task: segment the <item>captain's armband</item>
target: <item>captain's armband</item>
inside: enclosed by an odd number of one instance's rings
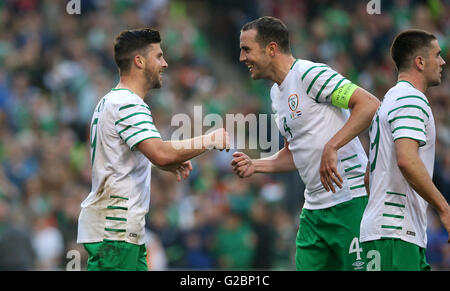
[[[358,86],[352,83],[348,83],[334,91],[331,96],[332,104],[338,107],[345,108],[343,109],[348,109],[348,104],[351,97],[354,92],[358,87]]]

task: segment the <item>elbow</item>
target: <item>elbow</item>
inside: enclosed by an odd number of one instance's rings
[[[374,95],[370,100],[370,109],[372,116],[375,115],[375,114],[379,107],[381,103]]]
[[[406,158],[402,157],[398,157],[397,160],[397,164],[399,168],[402,173],[406,171],[411,167],[410,164],[410,160]]]
[[[172,162],[170,158],[166,155],[162,153],[155,155],[151,161],[154,165],[160,168],[166,167],[172,164]]]

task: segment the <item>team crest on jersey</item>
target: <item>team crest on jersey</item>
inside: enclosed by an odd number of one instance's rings
[[[288,99],[288,105],[290,109],[293,112],[289,115],[291,119],[295,119],[301,116],[302,114],[300,110],[298,110],[299,100],[299,98],[297,94],[291,94]]]

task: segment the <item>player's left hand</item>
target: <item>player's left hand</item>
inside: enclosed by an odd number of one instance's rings
[[[327,192],[331,190],[334,194],[336,191],[334,185],[335,184],[340,188],[342,188],[343,179],[342,178],[337,170],[337,150],[336,150],[327,144],[324,148],[322,154],[320,166],[320,179],[322,184]]]
[[[192,170],[192,163],[189,161],[187,161],[182,163],[170,166],[160,168],[166,171],[172,172],[176,177],[178,182],[179,182],[183,179],[185,180],[189,177],[190,173]]]

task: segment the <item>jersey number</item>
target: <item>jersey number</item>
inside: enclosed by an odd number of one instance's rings
[[[373,150],[374,154],[370,154],[370,156],[374,156],[373,161],[370,162],[370,172],[372,172],[375,170],[378,153],[379,148],[380,134],[379,116],[377,111],[374,121],[373,120],[369,130],[370,140],[370,149],[371,153]]]
[[[90,145],[92,152],[91,165],[93,165],[95,157],[96,148],[97,140],[97,130],[98,118],[95,118],[92,123],[90,131]],[[93,132],[95,132],[94,136],[93,133]]]
[[[283,127],[284,131],[290,134],[291,138],[293,137],[292,132],[291,134],[291,129],[289,128],[287,124],[286,117],[284,117],[283,120]]]

